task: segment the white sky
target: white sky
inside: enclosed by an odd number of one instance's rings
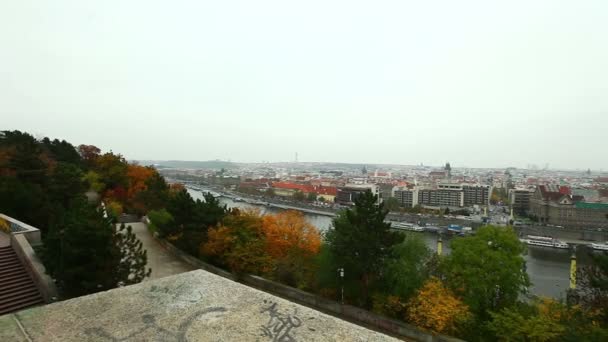
[[[538,165],[565,168],[608,168],[606,157],[608,120],[608,0],[446,1],[250,1],[52,1],[8,0],[0,2],[0,129],[17,129],[115,150],[132,159],[177,159],[188,160],[227,159],[250,162],[293,160],[296,151],[301,161],[321,161],[439,165],[449,160],[454,166],[491,167]]]

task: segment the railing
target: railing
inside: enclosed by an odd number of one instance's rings
[[[20,261],[32,278],[37,288],[40,292],[45,302],[49,303],[57,300],[58,292],[55,284],[51,277],[47,274],[44,266],[37,256],[32,246],[41,244],[41,239],[40,230],[32,226],[0,213],[0,218],[9,223],[10,231],[10,244]]]
[[[39,245],[41,242],[41,237],[39,229],[20,221],[6,215],[0,213],[0,218],[4,219],[9,225],[10,231],[12,235],[24,235],[28,242],[32,245]]]

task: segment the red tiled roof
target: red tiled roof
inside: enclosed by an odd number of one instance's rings
[[[271,186],[275,188],[286,189],[297,190],[301,191],[305,193],[314,193],[326,195],[331,195],[335,196],[337,193],[337,188],[333,187],[328,187],[311,185],[307,184],[301,184],[289,182],[274,182]]]
[[[599,177],[595,179],[595,182],[602,183],[608,183],[608,177]]]
[[[571,188],[564,186],[558,186],[539,185],[539,189],[543,198],[543,199],[551,201],[559,201],[562,197],[566,196],[574,202],[584,201],[584,196],[576,195],[571,195]],[[557,191],[550,191],[552,190],[559,190]]]
[[[558,201],[564,194],[561,193],[556,191],[550,191],[548,186],[544,185],[539,185],[539,189],[543,198],[546,200]]]
[[[335,187],[326,187],[322,186],[317,188],[317,193],[321,195],[325,195],[336,196],[337,194],[337,188]]]

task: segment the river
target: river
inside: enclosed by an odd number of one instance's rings
[[[529,290],[532,294],[555,298],[565,298],[566,292],[569,286],[570,258],[570,252],[566,250],[532,246],[528,246],[528,250],[525,256],[527,271],[529,275],[532,285]],[[230,208],[254,208],[261,209],[263,213],[278,213],[281,209],[255,205],[243,202],[237,202],[225,197],[220,197],[220,202]],[[327,216],[305,213],[306,219],[321,231],[325,231],[331,226],[332,218]],[[416,234],[422,236],[428,247],[435,251],[437,246],[437,234],[426,232],[415,233],[413,232],[409,234]],[[579,267],[589,264],[589,249],[580,247],[577,251],[577,263]],[[202,192],[189,189],[187,190],[194,199],[203,199]],[[444,238],[443,254],[450,254],[449,238]]]

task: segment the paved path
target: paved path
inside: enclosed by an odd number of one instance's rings
[[[142,241],[143,247],[147,251],[148,261],[147,267],[151,268],[152,272],[150,277],[145,280],[149,280],[161,278],[194,270],[195,268],[186,263],[163,248],[152,236],[147,227],[144,223],[138,222],[136,223],[131,223],[125,224],[131,226],[138,239]]]

